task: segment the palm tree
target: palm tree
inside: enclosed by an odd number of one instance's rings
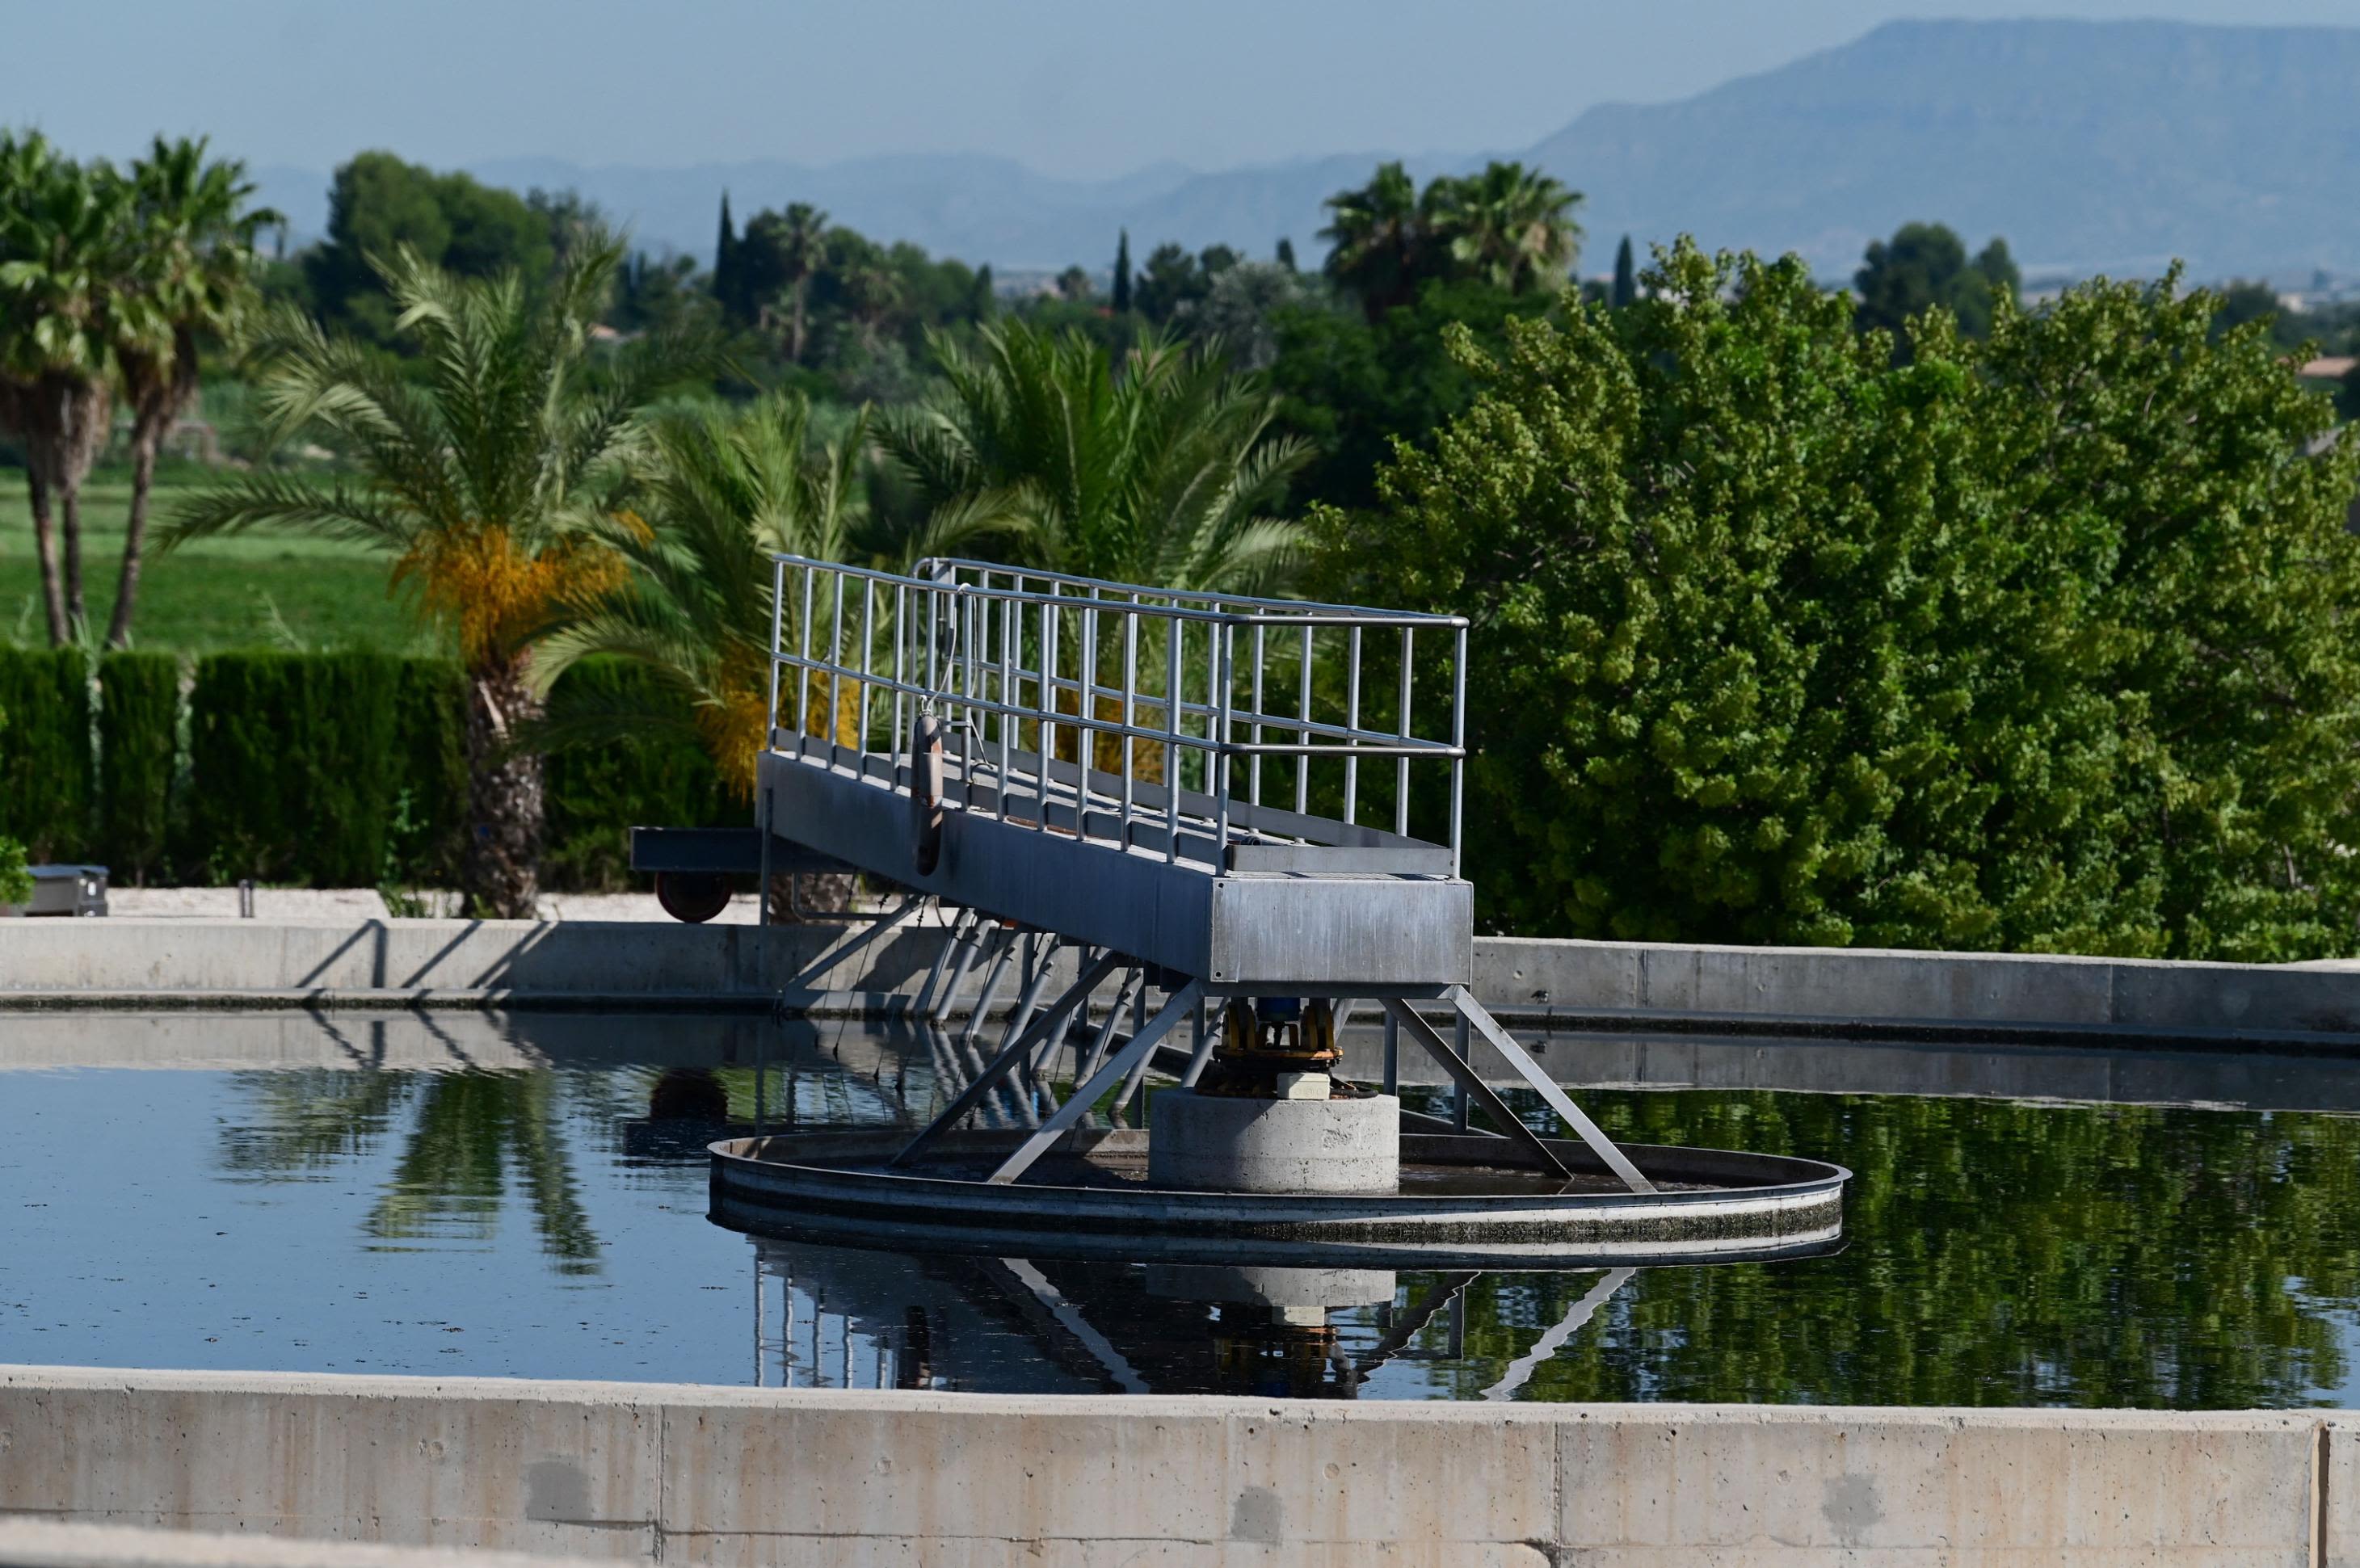
[[[241,161],[205,162],[206,140],[168,142],[158,136],[148,158],[134,164],[130,176],[141,250],[139,285],[149,308],[120,322],[114,349],[122,391],[131,411],[132,495],[118,585],[106,641],[115,648],[127,645],[137,599],[155,463],[164,438],[197,393],[202,343],[235,346],[260,304],[253,276],[258,232],[284,221],[274,210],[244,205],[254,191]]]
[[[794,202],[785,208],[777,238],[779,260],[791,299],[789,358],[801,364],[807,341],[807,305],[810,284],[824,261],[827,214],[809,203]]]
[[[1158,336],[1131,350],[1119,376],[1108,354],[1076,332],[1056,335],[1014,322],[981,328],[974,354],[945,336],[932,339],[945,387],[929,403],[885,420],[881,444],[937,519],[988,519],[1008,534],[1007,551],[1022,563],[1076,575],[1197,591],[1272,592],[1283,584],[1305,540],[1301,526],[1272,516],[1290,477],[1311,456],[1307,443],[1269,432],[1274,406],[1255,377],[1231,376],[1215,351],[1186,351]],[[1159,748],[1137,740],[1131,745],[1141,779],[1163,779]],[[1104,737],[1091,746],[1095,767],[1120,767],[1121,743]],[[1100,658],[1112,657],[1117,627],[1109,616]],[[1110,697],[1093,703],[1101,718],[1118,714]],[[1152,670],[1164,656],[1155,648],[1143,652],[1142,668]]]
[[[594,654],[627,657],[654,674],[653,689],[600,701],[570,698],[551,713],[540,732],[552,745],[601,745],[659,730],[686,730],[706,747],[733,794],[750,800],[767,719],[773,552],[904,566],[923,542],[881,539],[869,530],[858,497],[858,464],[868,443],[866,408],[836,440],[814,448],[808,401],[797,394],[770,394],[735,418],[705,411],[671,414],[655,421],[638,463],[629,506],[605,525],[605,541],[632,570],[610,593],[561,603],[542,628],[533,681],[546,694],[568,667]],[[809,719],[812,734],[829,734],[826,689],[820,683]],[[833,728],[852,745],[855,703],[840,702]]]
[[[938,333],[930,339],[944,384],[932,400],[883,420],[880,441],[938,518],[1001,519],[1018,560],[1048,570],[1166,587],[1246,593],[1280,585],[1305,539],[1301,528],[1272,516],[1290,477],[1312,454],[1306,442],[1271,433],[1274,404],[1256,377],[1231,376],[1217,354],[1152,337],[1131,352],[1119,376],[1108,353],[1077,332],[1053,334],[1015,321],[979,328],[974,352]]]
[[[0,421],[18,433],[26,448],[28,488],[48,628],[53,646],[78,637],[84,617],[79,506],[81,488],[110,430],[112,400],[109,357],[113,340],[143,308],[126,288],[130,257],[125,240],[131,201],[128,184],[104,161],[83,167],[59,156],[43,136],[0,134]]]
[[[1415,183],[1399,161],[1382,163],[1369,185],[1331,197],[1324,203],[1334,216],[1318,235],[1332,246],[1325,266],[1328,277],[1360,299],[1371,321],[1414,298],[1425,234],[1424,212]]]
[[[1578,254],[1581,231],[1570,214],[1582,197],[1551,177],[1514,161],[1493,161],[1477,175],[1435,182],[1429,189],[1429,223],[1437,238],[1447,243],[1452,261],[1497,286],[1516,292],[1562,289]]]
[[[590,331],[622,248],[606,236],[579,246],[545,289],[529,290],[513,273],[490,280],[456,279],[407,250],[377,267],[399,312],[397,327],[419,348],[418,379],[290,309],[273,314],[260,335],[261,403],[276,436],[312,427],[349,453],[361,477],[323,486],[288,473],[261,470],[186,504],[166,532],[166,548],[206,534],[282,527],[368,543],[393,553],[393,583],[415,588],[422,610],[452,631],[469,682],[470,832],[461,877],[471,908],[502,919],[534,915],[543,806],[541,759],[517,741],[542,706],[531,679],[532,638],[557,605],[618,586],[628,568],[604,541],[605,514],[598,494],[642,439],[638,409],[657,389],[713,361],[704,343],[653,336],[631,346],[593,387]]]

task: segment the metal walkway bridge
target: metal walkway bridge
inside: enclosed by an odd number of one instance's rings
[[[1654,1187],[1469,994],[1472,968],[1471,888],[1459,874],[1468,623],[1462,618],[1153,588],[958,560],[926,561],[908,576],[782,555],[775,559],[768,748],[759,761],[757,807],[766,849],[775,837],[804,844],[942,901],[1081,949],[1081,976],[1054,1002],[1040,1007],[1041,952],[1003,1047],[904,1159],[964,1118],[1011,1071],[1042,1058],[1096,988],[1127,967],[1117,1007],[1155,983],[1171,995],[1117,1052],[1079,1063],[1077,1091],[991,1174],[993,1183],[1013,1181],[1112,1086],[1136,1087],[1155,1046],[1209,996],[1370,999],[1458,1082],[1461,1127],[1470,1100],[1542,1168],[1570,1172],[1466,1065],[1466,1030],[1480,1030],[1627,1188]],[[1408,1004],[1420,999],[1450,1007],[1461,1043],[1456,1051]],[[1184,1083],[1195,1085],[1212,1044],[1201,1028]]]

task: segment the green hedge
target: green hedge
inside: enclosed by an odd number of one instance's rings
[[[615,745],[560,752],[550,757],[546,776],[547,828],[542,866],[544,884],[559,888],[613,889],[634,886],[628,862],[628,829],[634,825],[708,826],[743,823],[750,818],[746,804],[729,800],[714,766],[701,747],[684,737],[662,733]],[[587,695],[601,707],[649,691],[653,684],[642,668],[619,659],[588,659],[571,668],[559,681],[559,697],[569,691]]]
[[[143,884],[161,869],[168,846],[173,784],[179,744],[180,665],[172,655],[118,651],[102,657],[99,669],[99,847],[115,882]]]
[[[191,699],[191,784],[181,856],[183,866],[217,884],[239,878],[333,887],[376,886],[386,872],[388,829],[399,788],[395,774],[399,661],[378,655],[256,652],[213,655],[199,661]]]
[[[36,859],[90,859],[109,865],[118,881],[262,882],[319,886],[449,887],[454,883],[466,826],[465,681],[453,662],[369,654],[228,653],[200,659],[184,704],[181,667],[168,654],[113,653],[100,660],[96,709],[80,652],[0,648],[0,835],[23,840]],[[548,759],[544,883],[558,889],[630,887],[627,829],[634,824],[708,825],[746,821],[746,807],[728,800],[708,758],[692,741],[664,733]],[[561,681],[608,702],[647,690],[645,673],[623,661],[590,659]]]
[[[35,863],[89,859],[92,844],[92,715],[87,661],[80,649],[35,650],[0,648],[0,834],[21,842]]]
[[[455,884],[466,819],[468,774],[465,752],[466,683],[455,663],[440,659],[400,659],[394,725],[395,787],[392,796],[383,881],[410,887],[447,887]]]

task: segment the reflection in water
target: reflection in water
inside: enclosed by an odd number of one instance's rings
[[[1843,1253],[1814,1259],[1605,1273],[1345,1273],[1317,1284],[1247,1271],[1026,1257],[975,1258],[736,1236],[706,1222],[704,1143],[721,1134],[924,1117],[954,1070],[924,1043],[828,1023],[701,1018],[226,1019],[180,1018],[71,1020],[110,1071],[78,1070],[44,1019],[0,1041],[0,1187],[23,1198],[0,1207],[0,1360],[749,1381],[749,1328],[762,1381],[1014,1390],[1224,1390],[1343,1397],[2242,1408],[2360,1403],[2360,1119],[2321,1113],[1729,1089],[1588,1091],[1583,1103],[1618,1137],[1828,1158],[1852,1168]],[[137,1128],[138,1160],[91,1161],[92,1128]],[[2177,1058],[2164,1068],[2226,1084],[2223,1059]],[[2161,1073],[2119,1055],[2112,1073],[2151,1094]],[[1821,1045],[1807,1062],[1818,1089],[1843,1065]],[[1928,1061],[1926,1081],[1958,1083],[1951,1067]]]

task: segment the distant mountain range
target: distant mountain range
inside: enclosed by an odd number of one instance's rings
[[[2359,28],[2224,27],[2168,22],[1893,22],[1855,41],[1671,103],[1597,105],[1531,148],[1507,149],[1584,191],[1585,272],[1602,271],[1623,233],[1644,245],[1690,232],[1709,245],[1798,252],[1824,277],[1847,275],[1869,240],[1915,218],[1948,222],[1974,244],[2004,234],[2028,274],[2147,273],[2178,256],[2201,278],[2360,273]],[[1371,150],[1208,173],[1164,164],[1104,182],[1054,180],[1002,158],[963,154],[880,158],[815,167],[767,158],[671,169],[580,166],[552,158],[500,158],[470,166],[479,179],[517,189],[573,187],[631,225],[641,243],[709,257],[723,190],[739,216],[801,199],[866,234],[1011,269],[1109,265],[1118,227],[1130,230],[1136,257],[1167,238],[1264,255],[1284,235],[1311,261],[1326,196],[1363,180],[1385,153]],[[269,167],[257,171],[266,196],[306,235],[325,228],[325,172]],[[1480,165],[1481,154],[1408,157],[1420,178]]]

